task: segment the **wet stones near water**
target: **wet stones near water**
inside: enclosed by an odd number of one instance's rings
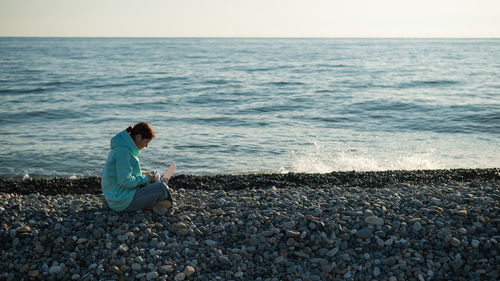
[[[305,174],[299,173],[277,174],[215,175],[210,176],[178,175],[171,178],[168,185],[174,189],[230,190],[251,188],[292,187],[309,186],[313,188],[322,188],[326,186],[355,186],[375,188],[427,185],[437,185],[450,182],[460,182],[467,183],[467,187],[481,187],[487,190],[492,188],[492,184],[481,186],[483,182],[500,179],[500,168],[491,169],[462,169],[440,170],[398,171],[352,172],[334,172],[326,174]],[[22,194],[38,194],[51,195],[74,194],[101,194],[101,180],[98,176],[74,179],[62,178],[17,180],[19,179],[0,179],[0,192]],[[435,205],[439,205],[439,198],[435,197],[430,200]],[[217,207],[218,203],[212,202],[209,207]],[[82,203],[76,200],[75,204]]]
[[[116,213],[108,208],[99,194],[44,194],[0,193],[0,280],[16,280],[27,278],[51,280],[331,280],[498,280],[500,259],[500,181],[497,174],[485,180],[483,171],[478,171],[474,184],[461,181],[464,177],[429,185],[412,183],[411,179],[431,179],[424,173],[396,173],[395,179],[407,174],[409,181],[376,187],[357,185],[331,184],[324,180],[341,174],[315,175],[239,176],[243,189],[231,190],[227,188],[237,177],[216,176],[208,179],[206,186],[227,181],[225,187],[201,189],[183,188],[172,189],[177,203],[174,215],[160,217],[148,211],[133,213]],[[364,174],[352,174],[351,182],[363,182]],[[433,177],[445,179],[447,173],[434,171]],[[373,181],[383,179],[389,173],[380,173]],[[270,188],[261,186],[273,180]]]

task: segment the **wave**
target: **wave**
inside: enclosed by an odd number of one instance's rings
[[[189,79],[188,77],[176,76],[170,76],[166,77],[162,77],[154,78],[152,80],[153,84],[155,82],[164,82],[181,81],[187,80]]]
[[[350,104],[345,107],[345,110],[350,113],[365,113],[382,111],[396,112],[403,111],[424,112],[428,112],[434,108],[434,106],[429,106],[412,102],[395,101],[391,100],[383,99],[379,99],[377,100],[369,100]]]
[[[267,122],[259,121],[258,124],[248,119],[242,117],[224,116],[215,116],[213,117],[173,117],[169,118],[169,122],[173,123],[186,124],[186,123],[191,124],[214,125],[225,127],[244,127],[251,128],[252,126],[259,125],[259,127],[266,126],[270,123]]]
[[[34,87],[34,88],[14,89],[0,89],[0,95],[21,95],[25,94],[42,93],[52,89],[41,87]]]
[[[411,88],[432,87],[436,87],[451,86],[456,85],[460,83],[460,81],[452,80],[417,80],[413,81],[401,83],[394,87],[404,89]]]
[[[210,80],[206,80],[204,83],[208,84],[221,85],[236,83],[239,83],[239,81],[233,81],[222,79],[214,79]]]
[[[255,106],[251,106],[247,108],[243,109],[237,111],[238,114],[266,113],[271,112],[281,112],[285,111],[294,112],[298,110],[303,109],[306,107],[304,104],[295,104],[293,105],[277,105]]]
[[[281,86],[298,86],[305,85],[305,83],[301,82],[295,82],[281,81],[277,81],[275,82],[269,82],[264,84],[264,85]]]
[[[340,68],[349,67],[349,65],[343,64],[318,64],[314,65],[315,67],[326,68]]]
[[[22,124],[28,122],[28,121],[33,122],[51,121],[56,120],[58,121],[68,119],[76,119],[89,116],[89,114],[84,111],[76,111],[72,109],[51,109],[49,110],[36,110],[32,111],[18,112],[14,113],[4,112],[0,114],[0,118],[1,122],[10,123],[17,123]]]
[[[266,67],[246,68],[240,68],[236,70],[241,70],[249,73],[260,72],[267,72],[281,70],[294,68],[294,66],[288,65],[282,65],[278,66]]]
[[[355,151],[348,149],[340,150],[336,147],[327,147],[316,141],[309,146],[306,146],[290,151],[288,155],[289,162],[289,166],[280,168],[280,172],[315,173],[329,173],[335,171],[373,171],[396,170],[411,170],[434,169],[444,169],[448,167],[439,161],[432,150],[427,152],[419,153],[394,153],[390,155],[375,155],[365,152]]]

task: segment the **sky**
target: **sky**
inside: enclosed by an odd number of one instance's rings
[[[83,37],[496,37],[500,37],[500,0],[175,0],[0,0],[0,36]]]

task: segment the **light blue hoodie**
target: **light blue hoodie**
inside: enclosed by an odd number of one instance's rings
[[[111,150],[106,161],[103,171],[101,183],[102,190],[109,206],[114,210],[121,211],[128,207],[134,197],[137,187],[142,184],[147,184],[149,181],[149,176],[142,176],[139,160],[137,156],[139,155],[139,150],[131,137],[126,130],[124,130],[112,138],[110,144]]]

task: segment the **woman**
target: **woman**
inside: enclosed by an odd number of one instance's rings
[[[103,171],[101,186],[107,202],[111,209],[124,212],[135,211],[145,209],[150,209],[163,216],[173,204],[172,197],[166,184],[156,178],[154,174],[141,172],[138,156],[141,149],[148,147],[149,142],[155,137],[154,132],[150,125],[145,122],[139,122],[134,127],[130,127],[114,136],[111,140],[110,146],[111,150],[106,161]]]

